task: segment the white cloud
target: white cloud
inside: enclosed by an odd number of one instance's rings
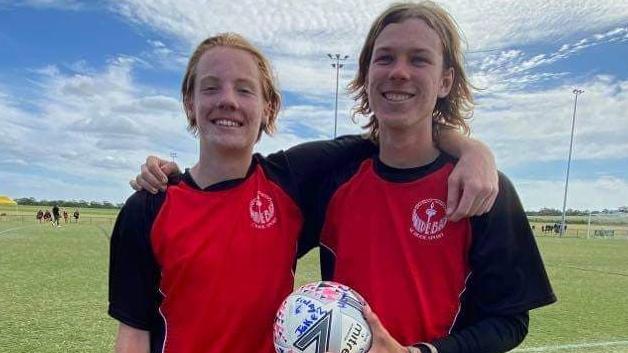
[[[91,68],[89,62],[79,60],[68,64],[50,65],[33,71],[38,99],[27,104],[7,87],[0,87],[0,156],[1,184],[20,191],[21,196],[47,197],[45,187],[29,193],[29,185],[44,184],[33,173],[34,168],[54,186],[59,197],[72,198],[123,200],[129,191],[125,181],[135,173],[147,154],[167,155],[176,150],[181,165],[192,165],[196,159],[196,142],[185,130],[185,122],[177,95],[140,84],[134,78],[134,68],[166,69],[182,73],[190,50],[203,38],[218,32],[237,31],[251,39],[269,55],[278,73],[281,89],[298,99],[281,113],[279,134],[275,137],[264,137],[256,149],[266,154],[308,140],[330,137],[333,129],[335,76],[326,52],[351,55],[341,73],[338,121],[338,135],[359,132],[360,128],[348,118],[352,103],[343,90],[355,71],[357,56],[370,23],[391,1],[278,1],[123,0],[109,4],[112,9],[129,20],[176,39],[167,45],[163,39],[148,39],[149,49],[131,56],[114,55],[103,70]],[[474,82],[487,89],[479,95],[474,131],[494,149],[501,166],[515,166],[534,161],[557,161],[566,159],[573,105],[572,85],[565,82],[568,72],[547,72],[548,66],[600,43],[628,41],[628,7],[624,1],[579,1],[575,0],[506,2],[497,0],[473,3],[458,0],[444,2],[463,28],[471,49],[487,51],[470,55]],[[577,82],[586,91],[579,99],[574,159],[628,159],[628,118],[628,82],[609,76],[599,76]],[[599,205],[613,207],[618,197],[627,198],[626,180],[604,177],[594,181],[573,180],[573,193]],[[530,180],[517,184],[527,207],[558,207],[554,199],[543,203],[549,192],[563,187],[558,183]],[[79,1],[26,1],[21,5],[80,9]],[[540,44],[556,47],[548,52],[530,53],[527,44]],[[534,83],[556,81],[553,88],[525,89]],[[573,207],[579,209],[579,196],[575,196]]]
[[[479,86],[490,92],[521,89],[538,82],[552,80],[565,76],[569,73],[536,72],[532,71],[565,59],[592,46],[619,41],[624,42],[628,40],[625,36],[628,31],[628,26],[623,26],[601,33],[592,34],[585,38],[572,43],[563,44],[556,52],[538,54],[528,58],[526,53],[520,50],[508,49],[484,55],[469,61],[469,65],[473,74],[473,81]]]
[[[504,92],[497,94],[484,96],[479,100],[472,126],[475,133],[490,144],[495,151],[500,164],[509,166],[531,161],[550,161],[565,160],[568,152],[574,101],[571,86],[563,86],[555,88],[530,92]],[[579,96],[574,143],[574,159],[628,159],[628,120],[625,115],[628,110],[628,81],[616,80],[606,76],[598,76],[590,81],[581,83],[580,87],[585,88],[585,93]]]
[[[586,210],[599,210],[604,208],[615,209],[621,206],[628,204],[628,179],[623,179],[607,176],[603,176],[592,180],[570,179],[567,202],[567,208]],[[521,180],[513,181],[524,206],[528,210],[537,210],[541,208],[551,208],[562,209],[564,184],[564,181]]]
[[[91,74],[66,74],[55,68],[49,67],[43,70],[36,83],[43,95],[30,103],[36,108],[30,111],[20,107],[8,92],[0,93],[0,124],[4,127],[0,132],[0,154],[3,158],[0,162],[10,173],[5,174],[6,178],[27,178],[34,173],[60,186],[70,184],[66,180],[79,179],[93,189],[103,184],[105,188],[115,184],[119,187],[115,193],[104,193],[111,201],[121,201],[128,192],[119,186],[126,184],[127,179],[135,174],[141,162],[149,152],[166,154],[169,150],[193,150],[193,140],[185,129],[185,120],[177,99],[163,95],[155,90],[141,85],[133,80],[132,72],[135,61],[129,58],[117,58],[109,63],[105,70]],[[14,186],[28,195],[21,180],[3,180],[3,185]],[[89,194],[78,194],[90,188],[86,187],[71,188],[76,194],[67,197],[93,199]]]
[[[171,71],[180,72],[184,71],[187,64],[189,54],[174,49],[167,46],[162,42],[158,40],[147,40],[148,43],[151,49],[143,52],[138,55],[146,62],[147,66],[157,69],[165,69]]]
[[[240,32],[262,46],[271,49],[275,52],[308,55],[322,53],[331,50],[357,51],[371,22],[391,1],[346,0],[341,2],[329,0],[305,1],[249,0],[245,1],[141,0],[124,0],[113,5],[114,10],[133,21],[149,25],[157,29],[180,37],[193,45],[205,36],[219,32],[230,31]],[[501,48],[534,42],[564,39],[576,33],[595,31],[605,29],[614,24],[623,26],[628,15],[628,6],[621,0],[599,2],[570,0],[554,1],[533,0],[522,2],[506,2],[498,0],[475,2],[472,7],[464,0],[441,1],[443,6],[449,9],[464,30],[473,50],[492,48]]]
[[[112,5],[112,9],[132,21],[178,37],[192,48],[206,36],[226,31],[238,31],[261,47],[274,63],[282,90],[296,93],[302,98],[321,101],[333,93],[333,71],[329,67],[328,52],[346,54],[350,57],[341,73],[341,87],[352,77],[361,45],[372,20],[392,1],[351,0],[340,2],[328,0],[318,0],[313,2],[268,0],[260,1],[234,1],[123,0]],[[473,74],[473,82],[490,92],[521,89],[540,82],[548,82],[569,76],[568,72],[538,72],[543,68],[591,46],[614,41],[626,41],[628,13],[625,1],[583,2],[577,0],[508,2],[496,0],[475,3],[471,7],[467,1],[453,0],[441,2],[455,17],[464,31],[472,50],[504,49],[471,55],[469,65]],[[542,43],[554,44],[558,40],[570,40],[555,52],[528,54],[520,49],[509,48]],[[161,42],[152,41],[156,51],[173,52]],[[181,55],[177,55],[180,61],[184,61]]]
[[[366,31],[370,18],[367,18],[369,9],[374,7],[366,2],[349,1],[345,2],[317,1],[313,2],[275,1],[197,1],[178,1],[173,0],[147,1],[122,1],[112,5],[115,11],[135,22],[149,25],[157,29],[177,36],[194,45],[205,37],[219,32],[232,31],[241,33],[260,45],[276,53],[309,54],[321,52],[321,42],[333,50],[336,45],[343,48],[347,38],[352,38],[358,30]]]
[[[99,201],[122,202],[130,195],[132,190],[128,186],[129,177],[112,179],[102,178],[95,180],[91,180],[87,178],[69,178],[63,175],[51,176],[44,177],[37,175],[19,172],[4,171],[3,168],[0,168],[0,180],[2,180],[3,192],[9,194],[12,198],[31,197],[50,200],[54,199]],[[4,165],[0,163],[0,167]]]

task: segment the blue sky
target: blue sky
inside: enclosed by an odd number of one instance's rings
[[[96,2],[33,0],[0,2],[0,194],[23,197],[124,201],[131,191],[126,185],[148,153],[166,156],[175,150],[179,164],[187,166],[194,164],[198,145],[185,129],[185,120],[179,104],[178,87],[189,53],[202,38],[222,31],[237,31],[248,37],[271,58],[285,97],[279,132],[275,137],[264,137],[256,149],[266,153],[306,141],[331,137],[333,130],[335,74],[325,53],[340,53],[350,55],[339,80],[342,88],[356,71],[355,60],[371,21],[390,1],[220,1],[129,0]],[[454,15],[468,40],[467,69],[475,85],[483,89],[476,93],[477,110],[471,123],[473,135],[494,149],[500,168],[514,181],[526,209],[561,208],[574,97],[571,90],[576,87],[586,90],[579,98],[568,207],[584,209],[614,208],[628,204],[628,6],[627,1],[484,1],[473,6],[462,0],[441,2]],[[357,133],[361,129],[348,118],[353,101],[341,92],[339,107],[339,133]]]

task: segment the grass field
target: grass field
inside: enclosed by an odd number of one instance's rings
[[[107,300],[108,237],[112,226],[107,223],[85,223],[64,225],[60,228],[53,228],[46,224],[22,223],[3,221],[0,225],[0,352],[42,352],[111,352],[117,324],[106,315]],[[524,344],[514,352],[545,352],[590,353],[613,352],[628,353],[628,241],[572,238],[537,237],[553,285],[559,300],[558,304],[532,312],[531,332]],[[313,251],[300,261],[297,276],[297,285],[319,278],[317,254]],[[90,212],[84,208],[82,215],[88,216]]]

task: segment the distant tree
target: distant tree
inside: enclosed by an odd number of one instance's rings
[[[28,198],[16,198],[15,201],[20,205],[36,205],[37,203],[37,202],[34,198],[30,197]]]
[[[560,210],[551,208],[543,208],[539,211],[538,215],[543,216],[554,216],[561,215],[562,213]]]
[[[110,209],[121,208],[123,204],[119,203],[115,204],[111,202],[107,201],[97,202],[98,201],[72,200],[45,200],[47,199],[38,200],[32,197],[26,197],[24,198],[16,198],[15,201],[20,205],[50,206],[57,205],[61,207],[74,208],[106,208]]]

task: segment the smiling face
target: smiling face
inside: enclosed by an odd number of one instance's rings
[[[200,58],[196,67],[194,87],[188,109],[193,112],[198,128],[198,133],[203,145],[220,150],[241,150],[252,151],[254,145],[258,138],[262,123],[266,123],[268,106],[264,99],[258,66],[253,55],[245,50],[221,46],[208,49]]]
[[[453,70],[444,68],[443,49],[439,36],[423,20],[411,18],[402,22],[388,24],[376,38],[367,76],[367,94],[370,107],[377,118],[380,129],[428,129],[431,135],[432,114],[438,98],[446,97],[451,88],[453,77]]]

